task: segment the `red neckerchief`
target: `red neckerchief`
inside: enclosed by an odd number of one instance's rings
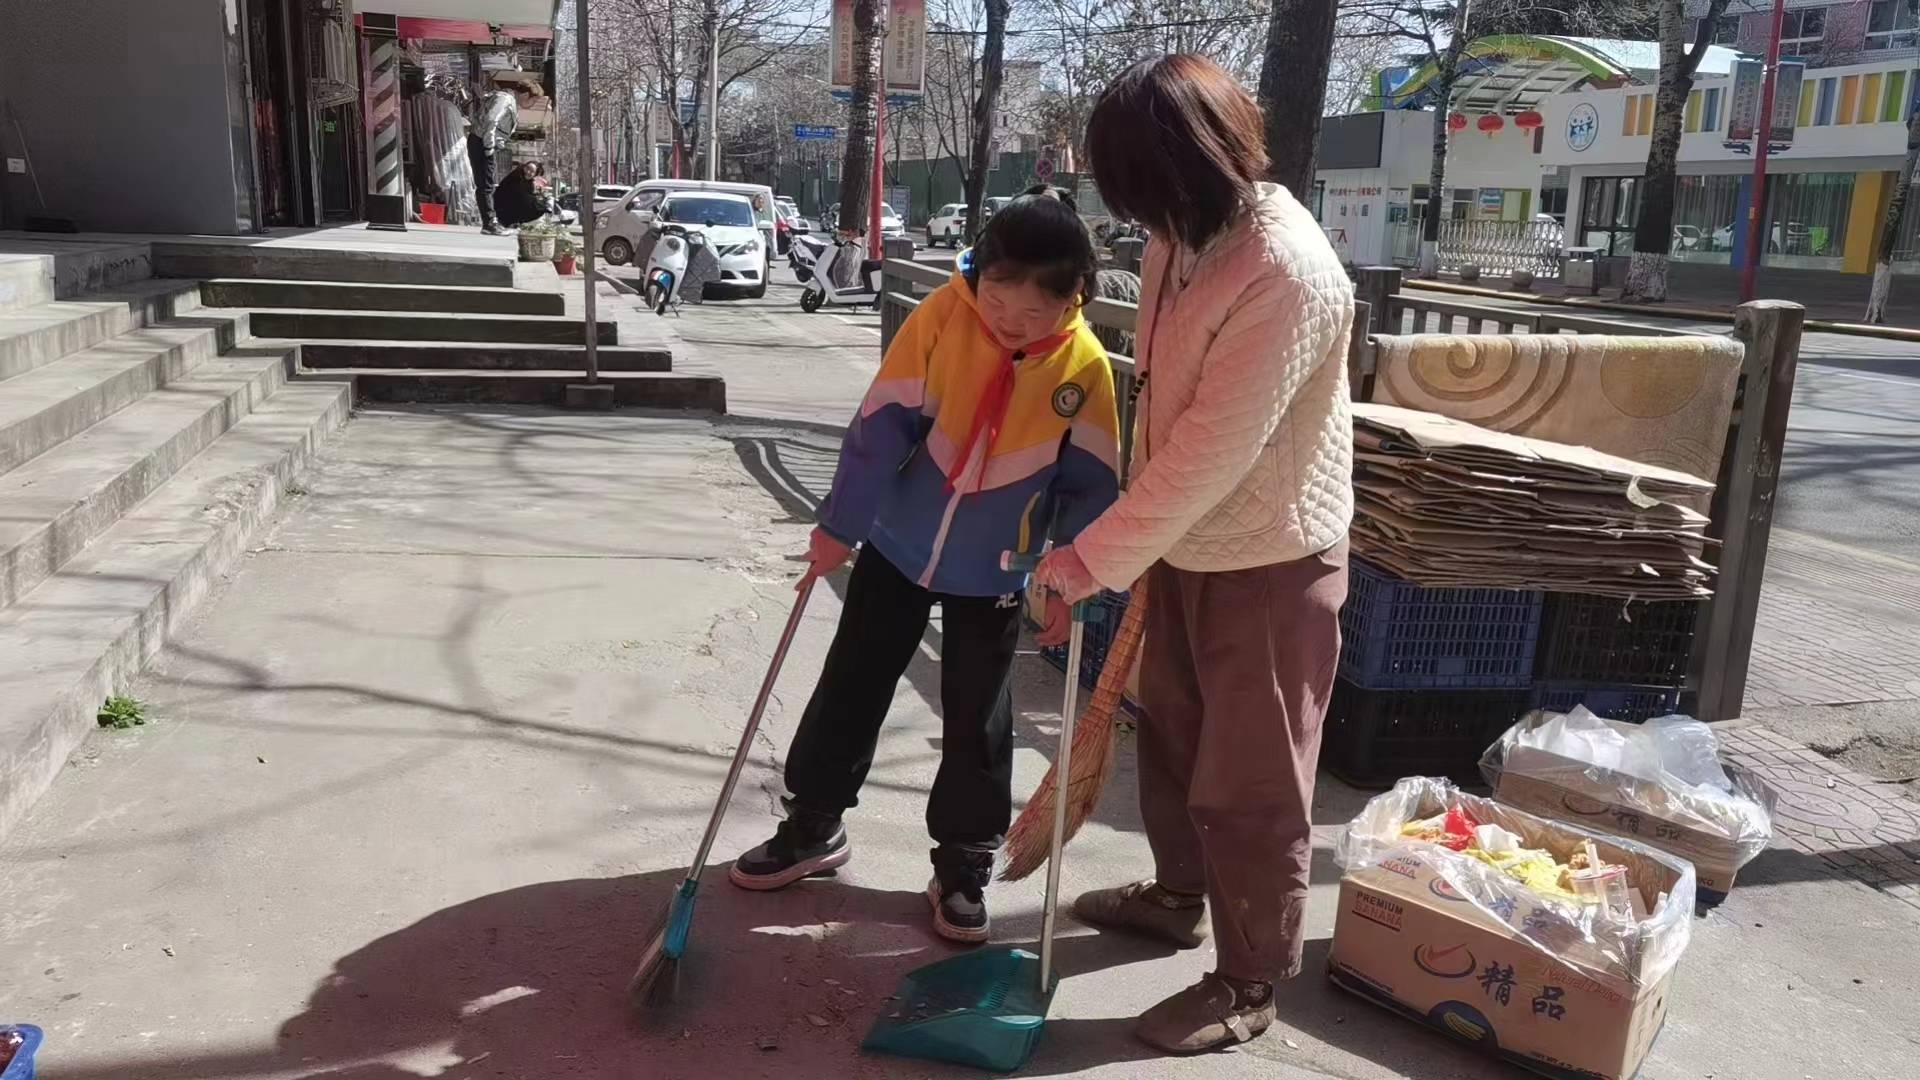
[[[1067,330],[1017,349],[1002,346],[982,317],[981,326],[986,335],[1001,351],[995,374],[976,407],[967,438],[946,477],[945,492],[951,494],[955,489],[956,481],[971,459],[975,444],[985,435],[985,444],[982,450],[981,477],[983,481],[986,461],[1003,423],[1010,404],[1015,378],[1015,363],[1033,356],[1045,356],[1072,338],[1073,330]]]

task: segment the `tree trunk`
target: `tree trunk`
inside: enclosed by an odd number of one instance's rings
[[[1639,186],[1639,216],[1635,226],[1634,243],[1623,299],[1647,302],[1665,302],[1673,231],[1673,211],[1677,180],[1677,162],[1687,101],[1694,84],[1694,74],[1702,48],[1687,49],[1683,34],[1686,17],[1682,0],[1661,0],[1658,28],[1660,59],[1651,141],[1642,181]],[[1728,0],[1714,0],[1701,23],[1709,36]],[[1771,132],[1771,118],[1761,118],[1755,137],[1765,139]]]
[[[852,99],[850,103],[846,145],[841,175],[839,229],[862,236],[868,221],[875,127],[875,95],[883,92],[881,66],[886,0],[857,0],[853,8],[854,42]]]
[[[1265,118],[1265,144],[1270,161],[1269,176],[1304,202],[1308,201],[1315,177],[1314,159],[1332,50],[1338,0],[1273,0],[1258,93]]]
[[[1440,58],[1435,82],[1437,97],[1432,126],[1432,142],[1429,190],[1422,227],[1418,266],[1423,275],[1432,276],[1438,273],[1438,243],[1440,227],[1446,208],[1446,168],[1450,135],[1448,121],[1452,112],[1450,99],[1459,61],[1459,48],[1450,45]]]
[[[1865,321],[1872,324],[1884,323],[1886,306],[1892,278],[1892,262],[1903,228],[1904,219],[1908,211],[1917,166],[1920,162],[1920,109],[1915,111],[1909,122],[1905,157],[1884,215],[1876,247],[1875,267]]]
[[[978,95],[973,108],[972,145],[964,189],[967,208],[967,236],[970,244],[978,232],[993,150],[999,98],[1004,77],[1004,53],[1006,24],[1010,11],[1010,0],[985,0],[986,26]]]

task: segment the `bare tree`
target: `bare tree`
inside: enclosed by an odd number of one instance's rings
[[[1259,87],[1259,100],[1265,115],[1265,137],[1270,177],[1298,196],[1312,190],[1315,149],[1331,57],[1338,0],[1273,0]]]
[[[717,76],[722,99],[733,86],[765,67],[818,29],[809,0],[720,0],[712,5],[696,0],[597,0],[618,9],[618,17],[627,23],[627,32],[643,45],[647,55],[647,97],[666,103],[665,117],[682,176],[694,173],[700,133],[711,119],[706,116],[710,82]],[[711,43],[716,32],[719,40],[719,73],[713,72]]]
[[[1875,264],[1865,321],[1874,324],[1883,323],[1893,274],[1892,263],[1902,234],[1916,176],[1916,167],[1920,162],[1920,109],[1915,109],[1909,118],[1903,163],[1884,215],[1875,247]],[[1909,16],[1920,15],[1920,0],[1906,0]]]
[[[886,0],[856,0],[853,11],[853,71],[846,144],[841,177],[839,219],[840,227],[858,233],[867,221],[875,146],[875,119],[876,95],[884,92],[881,64],[885,27]]]
[[[965,189],[967,208],[967,233],[969,242],[978,232],[988,173],[992,161],[998,105],[1005,71],[1005,47],[1007,22],[1011,9],[1010,0],[986,0],[986,28],[979,89],[972,116],[972,140]]]
[[[1674,201],[1677,187],[1677,161],[1686,105],[1698,66],[1712,41],[1714,29],[1730,0],[1708,0],[1691,48],[1683,41],[1686,16],[1684,0],[1657,0],[1660,59],[1652,134],[1644,175],[1639,185],[1639,213],[1624,296],[1635,301],[1664,301],[1667,297]],[[1768,138],[1771,133],[1771,118],[1759,118],[1755,138]]]

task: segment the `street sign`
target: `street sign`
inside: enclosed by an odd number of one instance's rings
[[[837,127],[829,125],[799,124],[795,123],[793,130],[793,137],[797,140],[831,140],[837,137]]]
[[[1051,181],[1055,173],[1055,164],[1051,158],[1041,158],[1036,161],[1033,169],[1035,177],[1043,182]]]
[[[891,112],[902,110],[918,104],[923,100],[923,96],[891,93],[887,97],[887,109]],[[848,89],[835,89],[830,91],[830,95],[837,103],[850,103],[852,99],[852,92]]]

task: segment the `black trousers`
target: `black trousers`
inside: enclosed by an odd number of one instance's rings
[[[491,226],[497,223],[494,201],[494,191],[496,186],[494,153],[486,148],[479,137],[469,133],[467,137],[468,150],[476,184],[475,196],[483,226]]]
[[[854,805],[872,764],[879,734],[898,684],[918,648],[936,601],[944,611],[940,672],[943,726],[940,765],[927,803],[926,826],[937,845],[931,857],[940,880],[950,887],[984,888],[991,876],[993,858],[1011,822],[1012,723],[1011,670],[1019,634],[1019,598],[940,595],[915,584],[869,545],[860,552],[851,573],[843,613],[820,678],[789,751],[784,780],[798,808],[837,816]]]

